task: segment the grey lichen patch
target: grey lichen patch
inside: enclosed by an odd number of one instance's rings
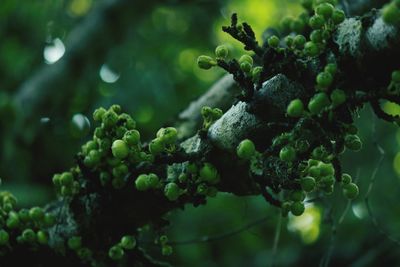
[[[67,205],[63,202],[59,202],[60,205],[56,208],[58,209],[51,212],[57,216],[57,221],[56,225],[48,229],[49,241],[49,246],[53,248],[57,251],[65,252],[65,240],[72,236],[77,234],[78,226],[76,221],[71,211]]]
[[[354,57],[360,56],[360,45],[362,34],[362,24],[360,20],[354,18],[350,18],[345,20],[344,22],[339,25],[337,32],[334,39],[335,43],[338,45],[340,50],[342,54],[349,54]]]
[[[371,49],[377,51],[387,48],[391,46],[392,41],[398,39],[399,31],[399,29],[394,26],[386,24],[382,19],[380,16],[379,18],[375,20],[374,24],[368,29],[366,33],[366,37]]]
[[[209,146],[208,142],[206,142],[206,140],[200,138],[200,137],[198,134],[186,140],[180,144],[181,148],[187,153],[189,154],[196,153],[201,153],[204,151],[206,151]]]
[[[261,121],[252,114],[247,111],[247,104],[244,102],[239,102],[228,110],[224,115],[211,126],[208,132],[208,136],[212,143],[221,149],[229,151],[233,151],[239,143],[241,141],[252,131],[256,129],[261,125]]]
[[[262,88],[257,92],[255,97],[259,99],[257,101],[265,105],[273,106],[282,112],[285,112],[289,103],[294,99],[300,97],[302,91],[304,91],[302,87],[298,84],[289,80],[284,74],[279,74],[264,82]]]

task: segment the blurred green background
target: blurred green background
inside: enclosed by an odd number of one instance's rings
[[[117,103],[133,116],[146,138],[150,138],[159,127],[173,122],[179,112],[191,101],[203,93],[222,75],[222,71],[204,71],[196,67],[196,59],[200,54],[212,55],[215,45],[228,42],[236,55],[243,53],[240,44],[221,31],[221,26],[229,24],[229,17],[234,12],[239,13],[239,19],[252,25],[259,39],[266,28],[277,25],[283,16],[299,14],[302,10],[297,0],[234,0],[148,1],[138,9],[131,10],[118,25],[118,40],[111,42],[101,54],[86,58],[84,53],[78,63],[86,67],[78,74],[66,73],[62,86],[55,84],[41,106],[33,112],[13,109],[13,100],[24,84],[29,84],[40,71],[49,73],[69,54],[68,38],[88,20],[92,19],[103,2],[113,2],[96,0],[50,0],[34,1],[0,0],[0,176],[3,181],[2,189],[9,189],[19,198],[19,206],[42,205],[55,197],[51,188],[52,174],[69,168],[73,163],[74,155],[89,136],[75,135],[70,126],[74,114],[84,114],[92,123],[91,114],[96,107]],[[169,215],[172,221],[169,233],[173,241],[195,240],[189,244],[177,244],[174,248],[176,253],[169,259],[178,266],[269,266],[274,263],[278,266],[333,266],[392,266],[400,261],[399,246],[383,235],[373,224],[365,206],[364,199],[373,172],[378,171],[370,198],[371,207],[382,229],[400,239],[400,206],[396,204],[400,191],[400,132],[395,126],[376,120],[367,106],[359,114],[357,121],[365,148],[359,153],[346,152],[342,158],[344,171],[358,177],[361,193],[344,214],[347,203],[339,190],[329,198],[308,204],[305,214],[297,218],[282,218],[278,246],[273,250],[275,233],[279,222],[278,211],[272,208],[260,197],[239,198],[222,193],[203,207],[186,209]],[[399,106],[384,102],[385,111],[399,115]],[[217,236],[227,234],[213,242],[200,242],[203,236]],[[381,155],[377,149],[377,143],[385,152],[382,164],[378,165]],[[160,257],[158,249],[148,246],[149,250]],[[245,230],[245,226],[261,219],[262,221]],[[92,43],[94,52],[99,43]],[[22,117],[29,123],[20,124]],[[345,219],[337,225],[342,215]],[[85,34],[80,41],[85,43]],[[103,40],[113,38],[106,35]]]

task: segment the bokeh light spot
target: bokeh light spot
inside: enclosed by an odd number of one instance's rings
[[[57,38],[53,40],[51,44],[47,45],[44,49],[44,53],[43,54],[45,61],[46,64],[52,64],[56,62],[64,55],[65,51],[65,47],[62,41],[58,38]]]

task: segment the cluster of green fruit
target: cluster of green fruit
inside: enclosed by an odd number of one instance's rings
[[[16,242],[22,244],[28,244],[32,246],[44,245],[48,244],[48,229],[56,224],[56,219],[53,214],[45,212],[41,207],[33,207],[30,209],[24,209],[16,210],[17,199],[10,193],[6,191],[0,191],[0,255],[10,249],[12,244]]]
[[[330,111],[346,102],[347,97],[345,92],[340,89],[335,89],[330,92],[330,95],[328,95],[327,90],[332,84],[334,76],[337,71],[337,65],[333,63],[330,63],[325,66],[324,71],[318,74],[316,78],[316,88],[318,92],[310,99],[307,106],[308,110],[311,115],[318,115],[325,111]],[[305,110],[304,105],[301,99],[293,99],[289,104],[287,108],[287,112],[288,116],[293,117],[301,117],[307,114],[303,111]]]
[[[53,185],[55,186],[56,192],[62,196],[66,197],[68,196],[72,196],[78,193],[80,189],[80,185],[78,181],[77,181],[75,177],[78,177],[79,171],[80,173],[79,169],[75,169],[71,172],[64,172],[60,174],[55,174],[52,179]]]
[[[173,249],[171,245],[169,245],[169,240],[167,236],[166,235],[162,235],[157,239],[155,240],[155,244],[160,244],[161,248],[161,251],[162,255],[167,256],[171,255],[173,253]]]
[[[125,251],[129,250],[133,250],[136,246],[136,240],[134,236],[130,235],[126,235],[121,238],[120,242],[111,247],[108,252],[108,256],[113,260],[117,260],[116,261],[120,260],[124,257],[125,253]]]
[[[324,51],[327,41],[331,36],[337,25],[341,23],[345,20],[345,13],[341,10],[335,7],[338,1],[326,0],[306,0],[301,2],[306,11],[306,12],[300,14],[297,18],[285,17],[281,20],[280,26],[283,33],[294,33],[298,35],[289,34],[284,39],[287,48],[296,51],[298,55],[313,57],[317,56]],[[278,48],[280,41],[277,36],[271,36],[268,40],[269,45],[274,48]],[[306,31],[308,31],[308,26],[311,31],[308,39],[302,34]]]

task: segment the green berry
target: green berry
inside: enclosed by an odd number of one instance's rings
[[[156,138],[152,140],[149,145],[149,150],[151,154],[156,155],[160,154],[164,149],[164,145],[161,139],[160,138]]]
[[[246,73],[250,73],[252,69],[252,65],[251,64],[247,62],[244,62],[240,64],[240,66],[241,70],[242,70]]]
[[[291,200],[296,202],[300,202],[304,200],[305,196],[304,192],[299,190],[291,192],[290,197]]]
[[[72,173],[68,172],[64,172],[60,177],[60,184],[66,186],[68,186],[72,184],[73,182],[73,177]]]
[[[333,90],[330,96],[332,103],[333,107],[336,107],[346,102],[347,97],[344,91],[339,89],[334,89],[336,90]]]
[[[337,70],[337,64],[333,63],[330,63],[325,66],[324,71],[330,73],[333,77],[336,74]]]
[[[204,183],[202,183],[198,185],[196,190],[197,194],[202,195],[206,195],[208,190],[208,186]]]
[[[319,162],[318,168],[320,169],[320,175],[323,176],[330,176],[334,175],[335,171],[335,170],[332,164],[330,163]]]
[[[164,235],[161,235],[159,239],[161,245],[163,246],[167,244],[169,239],[168,240],[168,236]]]
[[[77,249],[81,248],[82,244],[82,238],[79,236],[74,236],[70,238],[69,238],[67,242],[68,247],[72,250],[79,250]]]
[[[331,85],[333,81],[333,77],[331,73],[327,72],[322,72],[318,74],[316,78],[317,85],[322,88],[326,88],[330,86]]]
[[[346,198],[350,199],[354,199],[358,196],[359,192],[359,189],[357,185],[353,183],[349,183],[349,184],[343,186],[343,193]]]
[[[164,256],[168,256],[172,254],[173,253],[173,249],[172,246],[168,245],[166,245],[162,247],[162,255]]]
[[[294,39],[294,45],[295,45],[297,49],[303,49],[306,42],[306,38],[302,35],[297,35]]]
[[[283,17],[280,22],[280,26],[284,32],[288,32],[290,29],[291,23],[293,20],[293,18],[288,16],[284,17]]]
[[[112,145],[112,153],[116,158],[123,159],[127,157],[129,153],[129,148],[126,142],[122,140],[115,140]]]
[[[54,226],[56,222],[56,218],[53,214],[49,213],[45,213],[43,221],[44,226],[46,227],[50,227]]]
[[[311,9],[313,4],[313,0],[301,0],[301,5],[306,9]]]
[[[388,24],[392,24],[395,25],[399,23],[400,21],[400,9],[395,3],[392,3],[385,5],[382,10],[382,17],[384,22]]]
[[[136,240],[134,236],[131,236],[127,235],[122,237],[120,243],[121,247],[125,249],[130,250],[134,248],[135,248],[136,244]]]
[[[300,180],[300,184],[302,188],[305,192],[310,192],[314,190],[316,185],[316,183],[315,178],[311,177],[312,176],[308,176],[306,177],[305,177]]]
[[[253,63],[253,58],[251,56],[244,54],[246,55],[242,55],[239,60],[239,64],[241,64],[245,62],[249,63],[252,67]]]
[[[24,242],[31,243],[35,242],[36,238],[36,234],[35,233],[32,229],[28,228],[29,229],[25,229],[22,233],[22,239]]]
[[[310,34],[310,40],[315,43],[322,43],[323,39],[322,35],[322,31],[320,30],[313,30]]]
[[[351,183],[352,182],[352,178],[349,174],[345,173],[343,173],[341,177],[341,181],[343,185],[346,185]]]
[[[293,202],[290,207],[290,209],[291,213],[295,216],[299,216],[303,214],[305,210],[305,207],[303,203],[301,202]]]
[[[229,51],[228,47],[224,45],[221,45],[217,47],[216,46],[215,53],[218,58],[223,58],[223,59],[227,57],[229,53]]]
[[[312,57],[313,57],[317,56],[320,52],[319,48],[315,42],[309,41],[304,46],[304,52],[307,56]]]
[[[172,182],[167,184],[166,185],[164,189],[164,194],[167,198],[168,200],[173,201],[177,200],[179,198],[180,194],[180,190],[179,186],[175,183]]]
[[[146,174],[142,174],[138,176],[135,181],[135,186],[137,190],[141,191],[145,191],[149,189],[149,184],[148,186],[147,179],[148,179]]]
[[[121,260],[123,258],[124,254],[124,250],[119,245],[115,245],[110,248],[108,252],[109,257],[113,260]]]
[[[165,128],[161,128],[157,133],[157,138],[159,138],[163,143],[168,144],[173,144],[176,142],[178,135],[177,129],[173,127],[169,127]],[[213,113],[213,110],[210,112]]]
[[[322,3],[318,5],[315,10],[316,14],[324,17],[325,18],[330,18],[332,16],[334,9],[335,9],[333,5],[329,3]]]
[[[201,168],[199,172],[199,176],[202,181],[205,181],[210,183],[213,184],[217,183],[219,180],[219,176],[217,170],[213,165],[209,163],[205,163],[203,167]]]
[[[391,75],[391,78],[392,82],[396,83],[400,83],[400,70],[395,70],[397,71],[393,71]]]
[[[207,70],[217,65],[217,62],[212,58],[208,56],[202,55],[200,56],[199,56],[197,60],[197,64],[199,68]]]
[[[241,141],[239,145],[238,144],[237,149],[236,151],[239,158],[249,160],[254,154],[256,150],[255,147],[254,143],[250,140],[248,139],[244,139],[246,140]]]
[[[9,236],[8,232],[3,229],[0,229],[0,246],[3,246],[8,244],[9,240]]]
[[[29,216],[30,216],[32,220],[37,221],[37,222],[42,220],[43,219],[45,214],[42,208],[38,207],[32,207],[29,211]]]
[[[345,146],[349,149],[354,151],[358,151],[361,150],[362,146],[362,142],[358,136],[356,135],[346,135],[345,140]]]
[[[305,26],[305,22],[303,20],[299,19],[295,19],[291,22],[290,27],[293,32],[300,33],[302,33],[304,30]]]
[[[288,47],[292,47],[292,46],[294,42],[294,37],[289,35],[290,36],[286,36],[284,40],[287,46]]]
[[[103,116],[106,112],[107,111],[103,108],[101,107],[97,109],[93,112],[93,119],[96,121],[101,121]]]
[[[287,114],[291,117],[301,117],[303,113],[304,109],[304,107],[303,102],[299,99],[295,99],[290,102],[287,108]]]
[[[123,178],[127,173],[128,175],[129,170],[126,164],[121,163],[113,168],[112,171],[113,176],[117,178]]]
[[[325,23],[325,21],[324,17],[317,15],[313,15],[309,20],[309,26],[313,29],[315,30],[322,29]]]
[[[156,188],[158,186],[159,182],[159,178],[156,174],[152,173],[151,173],[147,175],[147,179],[146,181],[148,188]]]
[[[124,134],[123,141],[124,141],[129,145],[137,145],[140,141],[140,135],[139,131],[135,130],[129,130]]]
[[[291,162],[295,160],[296,158],[296,153],[295,149],[291,146],[284,146],[280,151],[279,156],[282,161]]]
[[[61,186],[61,175],[59,174],[55,174],[54,176],[53,174],[52,181],[55,186]]]
[[[332,20],[336,25],[342,23],[345,19],[346,17],[344,11],[336,9],[335,11],[334,9],[332,16]]]
[[[20,209],[22,210],[19,210],[18,214],[20,221],[25,223],[29,221],[30,221],[29,210],[25,209]]]
[[[115,126],[118,120],[118,115],[112,110],[107,110],[102,117],[102,121],[104,125],[105,128],[108,129]]]
[[[280,42],[279,38],[275,35],[274,35],[268,38],[268,45],[271,47],[276,48],[278,47]]]
[[[92,253],[90,249],[86,247],[85,247],[78,249],[76,252],[79,258],[84,261],[88,261],[92,256]]]
[[[322,92],[320,93],[318,93],[312,97],[308,104],[308,108],[311,113],[311,114],[316,115],[323,111],[323,109],[329,106],[330,105],[330,101],[329,98],[326,93]]]
[[[39,230],[36,234],[36,238],[38,243],[44,245],[48,244],[48,234],[45,232],[41,230]]]
[[[120,105],[116,104],[114,104],[108,109],[111,110],[118,114],[121,113],[122,109]]]

